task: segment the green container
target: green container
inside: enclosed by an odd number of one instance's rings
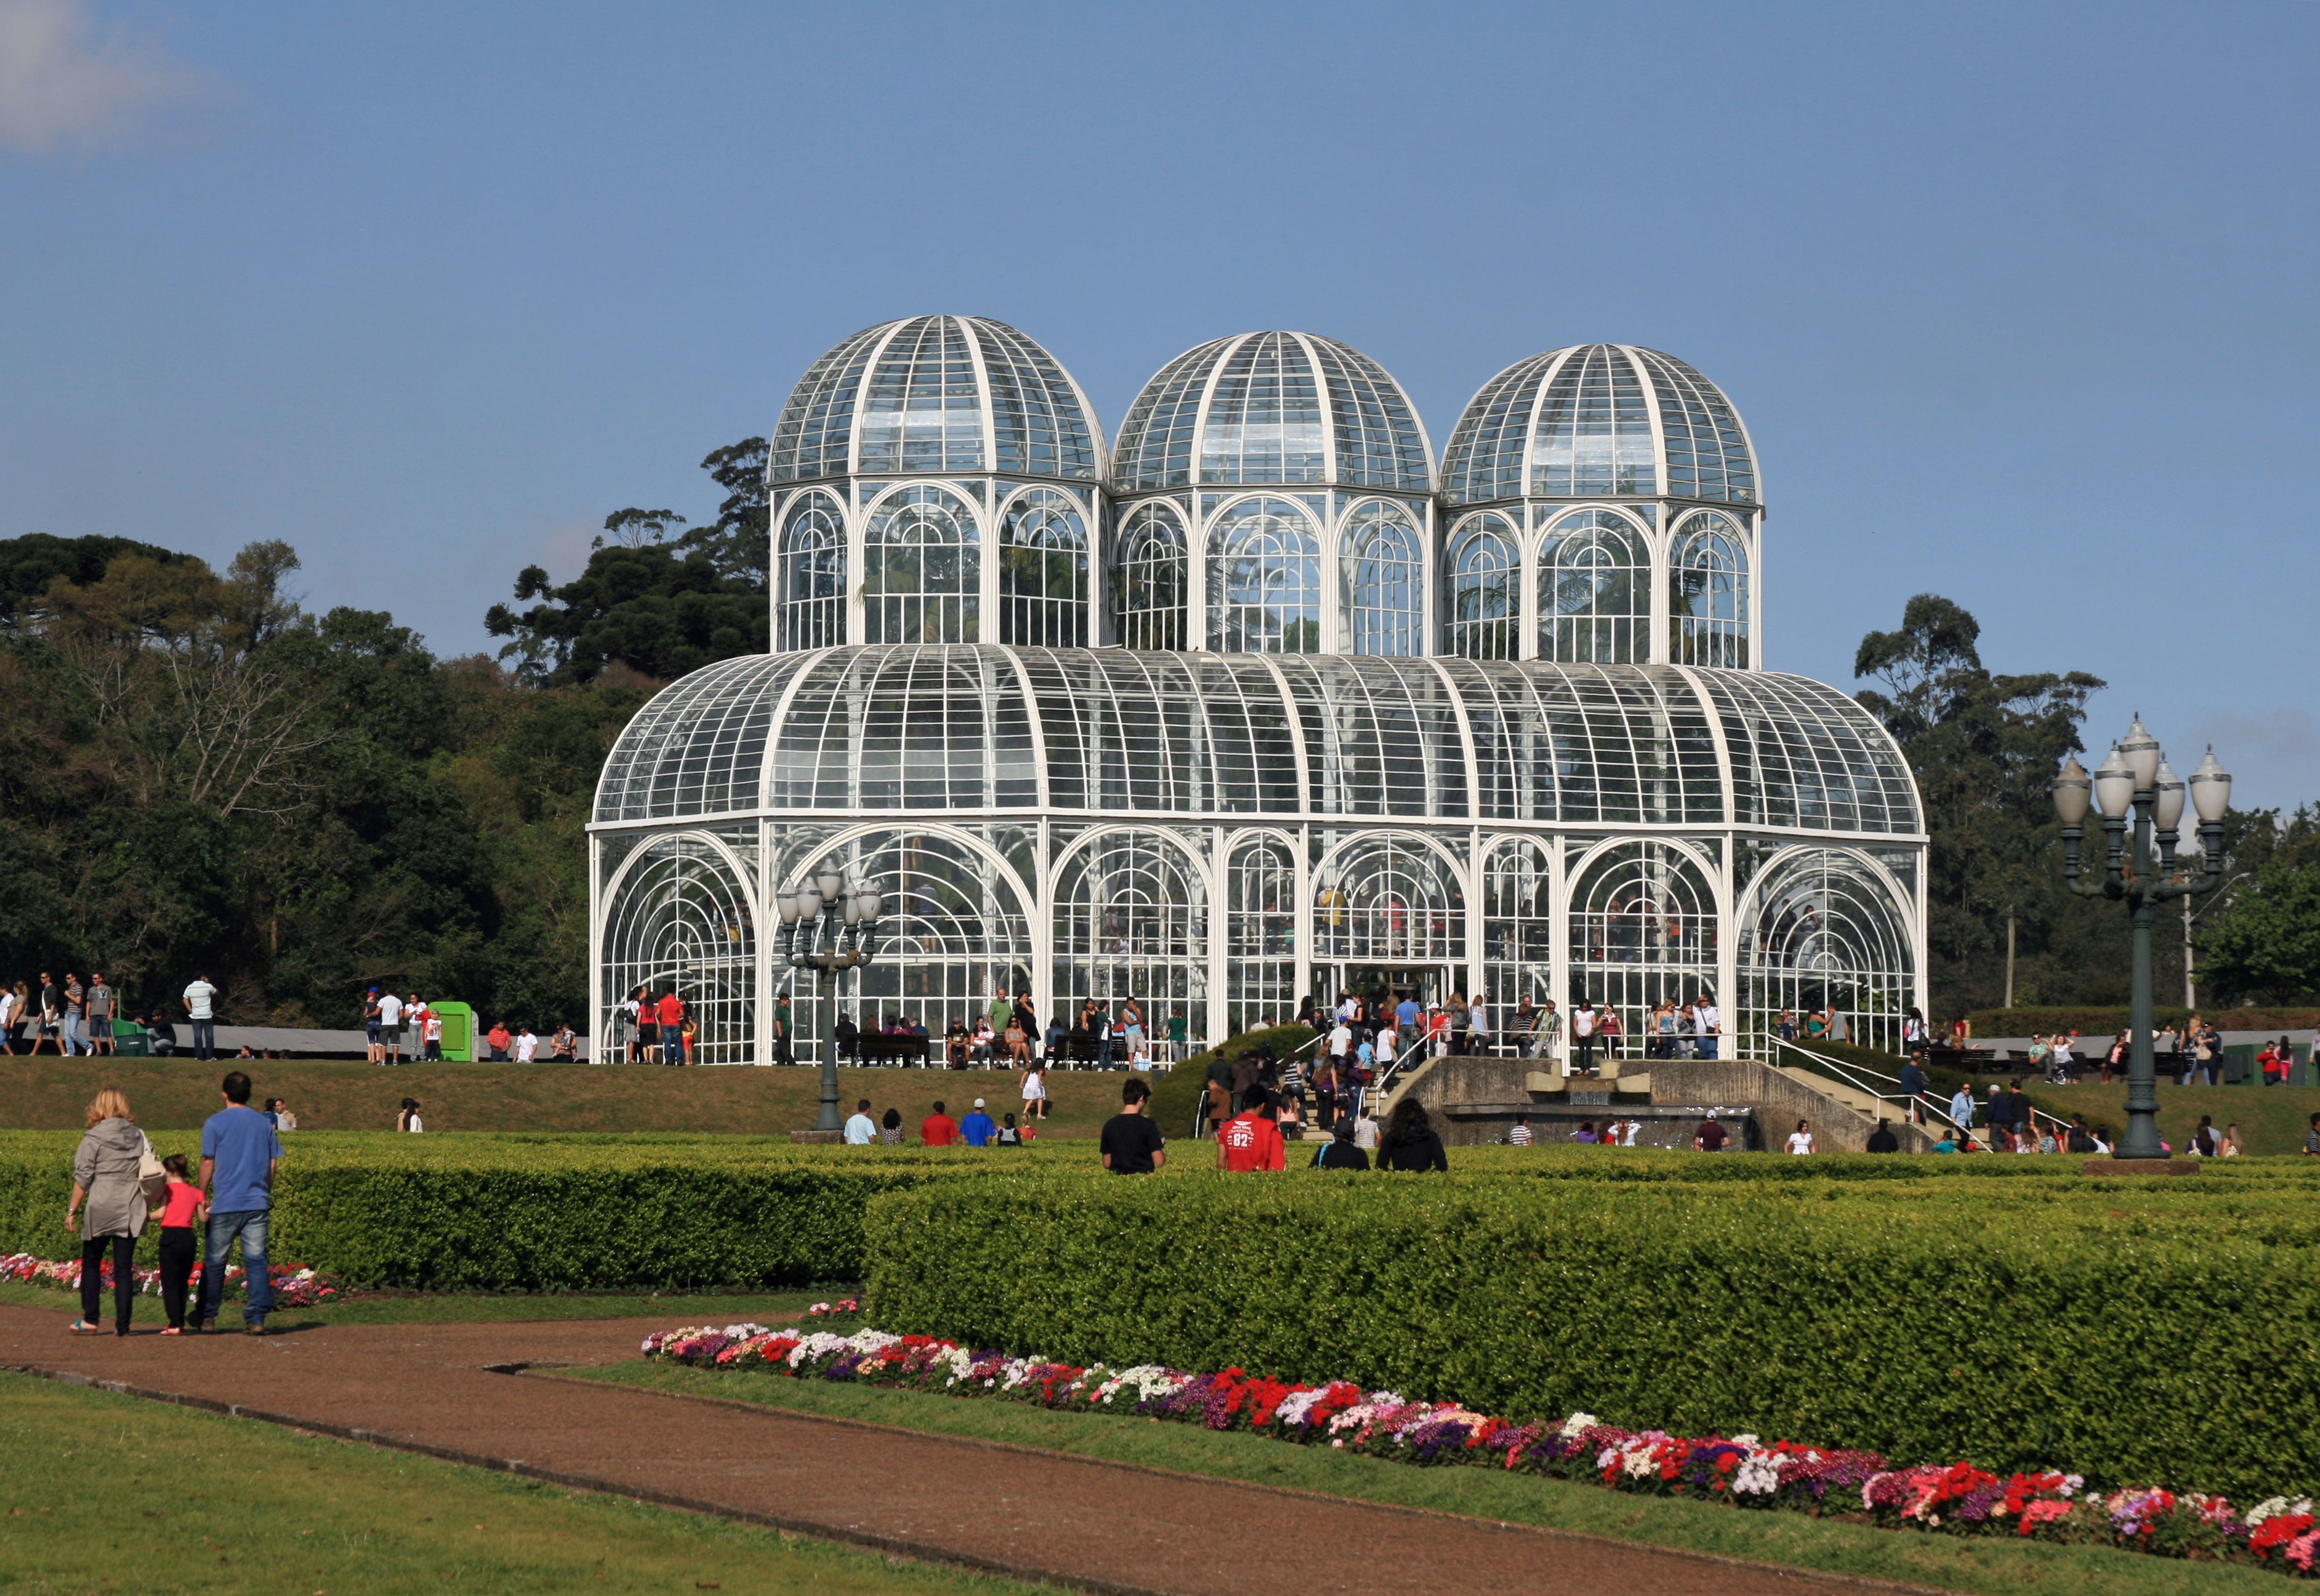
[[[125,1056],[150,1056],[150,1033],[146,1028],[134,1022],[116,1020],[113,1023],[113,1037],[116,1054]]]
[[[441,1053],[446,1062],[475,1062],[475,1021],[472,1007],[458,1002],[440,1002],[430,1005],[442,1020]]]

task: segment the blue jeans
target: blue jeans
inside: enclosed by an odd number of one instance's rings
[[[68,1011],[61,1017],[60,1029],[64,1050],[67,1056],[77,1056],[90,1053],[94,1050],[83,1036],[81,1017],[77,1013]]]
[[[231,1242],[237,1235],[241,1238],[246,1280],[245,1323],[261,1325],[273,1302],[266,1253],[269,1214],[267,1210],[215,1212],[210,1216],[198,1319],[213,1326],[222,1310],[227,1256]]]
[[[196,1018],[189,1021],[193,1033],[193,1044],[196,1059],[211,1059],[214,1057],[214,1020]]]
[[[1711,1060],[1717,1056],[1717,1049],[1718,1038],[1713,1035],[1695,1038],[1697,1058]]]
[[[684,1063],[683,1032],[681,1025],[664,1025],[659,1028],[664,1049],[666,1065],[681,1066]]]

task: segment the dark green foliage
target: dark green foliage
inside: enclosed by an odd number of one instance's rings
[[[2070,1467],[2108,1485],[2162,1481],[2248,1499],[2319,1485],[2320,1339],[2309,1313],[2320,1280],[2304,1184],[2234,1203],[2208,1192],[2139,1193],[2065,1178],[1906,1182],[1843,1183],[1791,1176],[1767,1189],[1748,1177],[1777,1158],[1661,1159],[1726,1176],[1715,1187],[1581,1179],[1224,1177],[1128,1182],[980,1182],[878,1199],[867,1224],[870,1314],[879,1326],[1071,1360],[1247,1370],[1309,1381],[1339,1377],[1524,1419],[1560,1419],[1580,1408],[1627,1426],[1773,1436],[1876,1448],[1899,1460]]]
[[[2320,807],[2306,806],[2283,821],[2276,811],[2252,816],[2237,839],[2233,865],[2247,875],[2225,889],[2217,911],[2209,916],[2212,928],[2199,941],[2203,980],[2226,997],[2284,1002],[2320,1000]]]
[[[1228,1061],[1237,1060],[1262,1047],[1270,1049],[1276,1058],[1285,1059],[1291,1053],[1309,1047],[1317,1034],[1309,1027],[1293,1024],[1241,1033],[1177,1065],[1171,1072],[1153,1078],[1153,1097],[1146,1110],[1165,1136],[1174,1138],[1189,1134],[1210,1067],[1220,1055]]]
[[[753,437],[713,452],[701,463],[726,494],[716,522],[677,534],[686,519],[670,510],[623,509],[609,516],[586,568],[574,582],[552,586],[544,568],[530,566],[519,574],[513,594],[518,603],[538,600],[521,612],[495,603],[485,617],[489,632],[513,639],[500,652],[526,681],[559,684],[593,681],[616,663],[644,677],[664,682],[717,660],[769,648],[768,512],[764,486],[766,440]]]
[[[122,554],[134,554],[164,565],[186,558],[168,550],[124,538],[95,535],[66,540],[40,532],[0,541],[0,627],[14,627],[39,607],[53,582],[60,576],[69,584],[85,585],[101,578],[112,558]]]

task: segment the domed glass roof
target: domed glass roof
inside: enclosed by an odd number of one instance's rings
[[[1432,821],[1739,826],[1910,835],[1919,829],[1915,784],[1892,739],[1860,703],[1835,689],[1792,675],[1697,667],[930,645],[878,645],[732,658],[694,671],[663,691],[630,721],[606,762],[595,796],[599,823],[789,811],[1060,811],[1175,815],[1384,816]]]
[[[1094,482],[1101,476],[1103,439],[1085,397],[1066,371],[1038,343],[1008,324],[977,317],[923,316],[884,323],[851,336],[816,361],[793,390],[773,432],[768,480],[779,484],[859,473],[944,475],[990,471],[1008,475]]]
[[[1220,339],[1191,349],[1167,364],[1142,390],[1127,413],[1114,454],[1113,482],[1119,491],[1201,485],[1233,485],[1314,484],[1425,494],[1431,491],[1431,444],[1407,395],[1378,363],[1342,342],[1305,333],[1264,331]]]
[[[1443,497],[1454,505],[1530,496],[1576,498],[1627,494],[1755,503],[1760,485],[1750,440],[1735,407],[1717,386],[1687,364],[1662,352],[1628,346],[1590,344],[1554,350],[1520,361],[1491,379],[1464,410],[1452,434],[1443,465]]]

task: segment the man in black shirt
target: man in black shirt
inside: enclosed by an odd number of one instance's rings
[[[1350,1115],[1340,1118],[1332,1141],[1323,1147],[1316,1155],[1313,1166],[1324,1169],[1345,1169],[1366,1171],[1371,1167],[1369,1156],[1355,1141],[1355,1123]]]
[[[1899,1150],[1899,1139],[1886,1120],[1880,1119],[1876,1129],[1868,1139],[1866,1150],[1871,1153],[1894,1153]]]
[[[1123,1111],[1110,1119],[1101,1129],[1100,1145],[1103,1166],[1112,1174],[1146,1174],[1155,1173],[1165,1165],[1165,1138],[1144,1111],[1151,1089],[1142,1078],[1130,1078],[1122,1087]]]

